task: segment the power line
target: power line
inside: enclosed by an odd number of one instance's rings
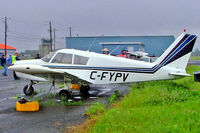
[[[14,33],[10,32],[12,33],[9,32],[8,36],[14,36],[19,38],[28,39],[37,40],[43,38],[41,37],[34,37],[21,35]]]
[[[21,36],[29,38],[41,38],[41,36],[32,34],[28,34],[18,33],[10,31],[7,33],[15,34],[13,35]]]
[[[10,41],[15,40],[26,42],[39,42],[41,40],[33,40],[22,38],[17,37],[13,36],[10,36],[9,39]]]
[[[40,35],[28,33],[29,34],[17,32],[16,33],[16,29],[15,31],[13,27],[10,32],[10,29],[8,32],[7,24],[8,26],[7,20],[10,18],[5,17],[5,18],[6,19],[2,18],[4,23],[5,23],[5,44],[8,44],[7,43],[7,37],[9,37],[9,40],[14,41],[14,40],[19,41],[23,41],[27,43],[32,42],[37,42],[43,38],[46,38],[41,36]],[[56,42],[60,43],[65,44],[65,37],[57,36],[56,35],[56,31],[55,27],[53,30],[52,26],[55,25],[51,22],[53,21],[49,21],[49,29],[50,35],[49,33],[51,44],[51,51],[52,51],[56,49]],[[15,22],[23,24],[27,24],[26,21],[17,20],[15,19],[11,19],[12,20],[8,22],[10,23],[11,21],[12,27],[15,23]],[[72,29],[70,26],[70,36],[72,36],[72,32],[71,34]],[[61,24],[61,25],[58,26],[62,27],[67,27],[65,26]],[[62,28],[63,31],[66,28]],[[7,45],[6,45],[5,45],[6,48]],[[31,26],[34,27],[36,26]],[[52,38],[53,35],[53,40]],[[6,50],[5,53],[7,52]]]
[[[16,18],[12,18],[12,20],[11,18],[9,22],[14,23],[12,24],[20,23],[18,24],[28,25],[26,24],[31,22],[15,19]],[[32,24],[27,28],[30,28],[30,26],[34,26],[35,27],[36,25],[37,28],[41,28],[41,26],[44,26],[48,24],[45,22],[40,23],[38,22],[33,22],[31,21]]]

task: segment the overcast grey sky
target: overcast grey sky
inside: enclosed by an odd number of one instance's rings
[[[7,44],[16,47],[20,51],[27,49],[38,49],[38,45],[41,43],[39,39],[49,37],[48,26],[50,19],[56,29],[56,40],[57,48],[65,47],[65,36],[69,36],[69,27],[72,27],[72,31],[73,35],[79,34],[79,36],[88,36],[111,35],[173,35],[176,37],[183,32],[183,29],[187,29],[187,32],[200,36],[200,0],[0,0],[0,17],[2,17],[0,24],[0,43],[4,43],[4,24],[3,19],[6,15],[8,18],[8,40]],[[200,48],[198,40],[195,47]]]

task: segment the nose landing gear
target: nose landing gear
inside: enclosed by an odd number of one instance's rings
[[[34,91],[34,89],[32,85],[37,83],[33,82],[32,80],[31,83],[29,85],[25,85],[23,90],[24,94],[29,96],[33,95]]]

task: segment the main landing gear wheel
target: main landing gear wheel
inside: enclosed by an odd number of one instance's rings
[[[23,90],[24,94],[30,96],[34,93],[34,87],[33,89],[32,85],[26,85]]]
[[[85,98],[89,98],[89,93],[88,92],[90,89],[89,85],[84,85],[86,86],[82,85],[80,89],[80,92],[84,99]]]
[[[60,98],[62,99],[63,97],[67,102],[70,97],[70,95],[69,91],[65,90],[61,90],[59,93]]]

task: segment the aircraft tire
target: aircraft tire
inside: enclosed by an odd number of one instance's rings
[[[83,98],[88,98],[89,97],[89,93],[88,92],[90,89],[89,85],[84,86],[82,85],[80,89],[80,92]]]
[[[34,88],[32,87],[32,85],[26,85],[24,88],[23,91],[25,95],[27,95],[30,96],[33,95],[34,92]],[[29,90],[28,87],[29,87]],[[30,87],[29,86],[30,86]]]
[[[63,91],[62,89],[59,93],[60,98],[66,98],[64,99],[68,101],[69,97],[70,99],[70,95],[69,91],[63,89]]]

